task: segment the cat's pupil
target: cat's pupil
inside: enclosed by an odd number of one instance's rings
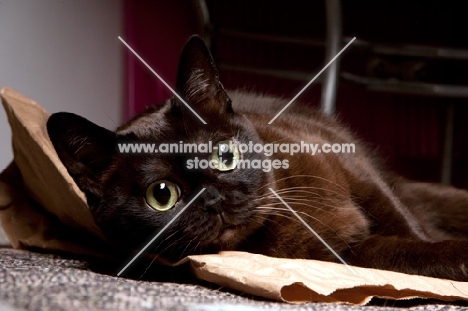
[[[171,197],[171,192],[169,188],[167,187],[165,183],[160,183],[159,185],[154,187],[153,190],[153,195],[156,201],[160,203],[162,205],[166,205],[169,201]]]
[[[233,152],[229,146],[228,144],[221,144],[219,147],[219,151],[218,156],[222,162],[223,161],[226,164],[224,165],[228,165],[232,164],[234,156]]]

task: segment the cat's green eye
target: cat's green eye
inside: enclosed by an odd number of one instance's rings
[[[221,171],[227,171],[232,170],[236,167],[239,162],[240,158],[240,153],[238,147],[236,143],[232,141],[219,141],[213,149],[213,151],[211,155],[211,159],[213,164],[215,168]]]
[[[178,187],[173,183],[169,181],[165,180],[161,180],[153,183],[147,188],[146,193],[146,201],[149,206],[156,210],[161,211],[166,211],[172,208],[178,200],[180,191]]]

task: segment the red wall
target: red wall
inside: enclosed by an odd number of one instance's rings
[[[124,4],[125,34],[124,40],[170,85],[174,88],[178,58],[182,48],[187,39],[198,30],[197,20],[191,1],[183,0],[161,1],[139,0],[126,0]],[[125,118],[128,119],[140,112],[146,107],[160,102],[172,96],[171,92],[128,50],[124,47],[126,51],[126,88],[126,95]]]

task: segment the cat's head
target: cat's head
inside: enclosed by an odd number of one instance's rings
[[[128,248],[139,249],[167,224],[204,188],[204,192],[168,227],[163,238],[155,242],[154,253],[164,253],[167,257],[178,258],[194,252],[231,249],[246,241],[249,235],[261,226],[263,219],[257,207],[265,203],[269,187],[274,187],[271,174],[260,169],[236,168],[238,160],[262,160],[263,155],[255,153],[241,153],[238,148],[239,143],[261,142],[253,126],[246,117],[233,111],[230,99],[221,85],[213,60],[203,41],[198,37],[192,37],[184,47],[180,60],[175,90],[193,111],[175,97],[158,106],[151,107],[113,132],[100,127],[81,117],[68,113],[53,114],[47,124],[50,138],[61,160],[79,187],[86,195],[93,216],[106,237],[115,242]],[[213,152],[186,150],[191,152],[125,153],[120,150],[125,143],[149,143],[159,148],[166,143],[167,147],[184,144],[199,148],[208,147],[211,141]],[[194,112],[200,116],[206,123],[201,122]]]

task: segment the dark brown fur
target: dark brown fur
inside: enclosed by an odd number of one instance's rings
[[[61,159],[79,186],[86,194],[94,217],[105,235],[111,240],[130,249],[137,249],[163,227],[203,187],[207,189],[167,231],[164,238],[157,242],[151,252],[175,260],[194,253],[216,252],[222,250],[242,250],[279,257],[302,258],[337,261],[335,257],[274,195],[268,188],[274,189],[348,264],[464,281],[468,281],[468,192],[445,186],[410,182],[387,173],[380,167],[366,147],[333,119],[300,107],[297,103],[290,107],[271,125],[267,124],[288,101],[238,92],[227,94],[220,83],[212,58],[200,38],[193,37],[182,52],[177,81],[177,92],[208,122],[205,126],[177,99],[168,100],[164,105],[152,107],[114,132],[103,129],[78,116],[65,113],[53,114],[48,123],[49,135]],[[168,142],[203,143],[234,138],[241,142],[284,143],[353,143],[357,146],[354,154],[273,154],[272,159],[289,160],[289,168],[266,172],[256,169],[236,169],[226,172],[211,170],[188,170],[185,165],[187,159],[207,154],[119,154],[116,149],[117,142]],[[146,188],[153,182],[161,179],[173,181],[181,190],[181,196],[173,208],[164,213],[150,209],[144,200]],[[241,155],[246,159],[266,159],[265,155],[250,153]]]

